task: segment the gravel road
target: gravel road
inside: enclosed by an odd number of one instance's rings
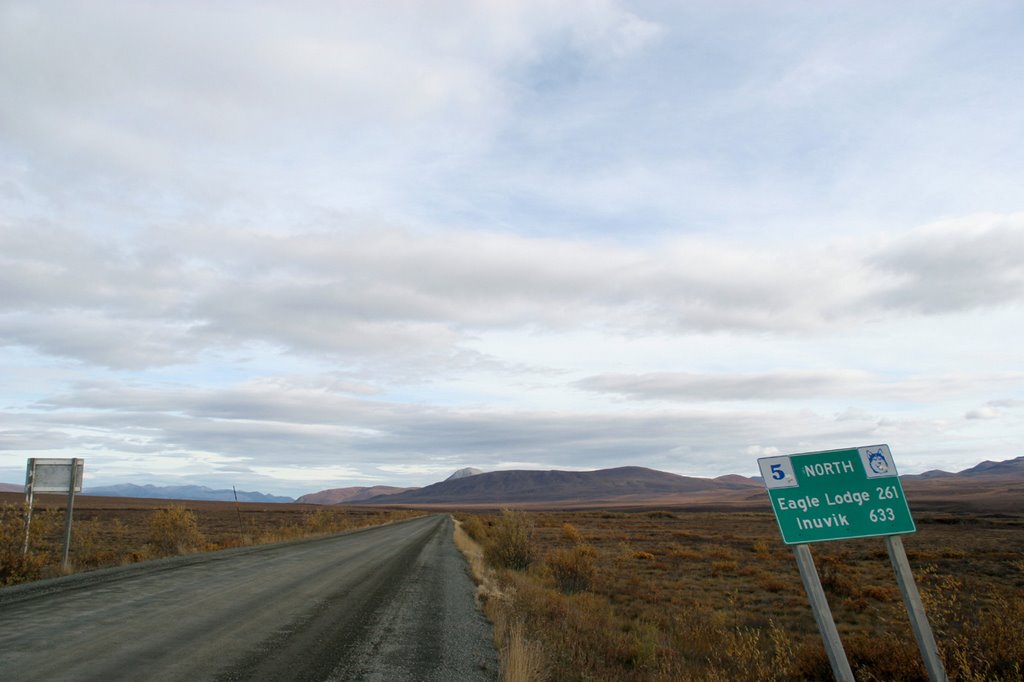
[[[451,517],[438,515],[331,537],[163,560],[0,589],[0,675],[5,680],[331,680],[428,681],[497,680],[497,666],[490,625],[476,609],[465,562],[453,544]]]

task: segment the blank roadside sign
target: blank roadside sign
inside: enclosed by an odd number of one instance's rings
[[[69,493],[74,459],[38,458],[29,459],[29,465],[27,474],[26,487],[30,485],[35,493],[46,493],[51,492]],[[78,465],[75,469],[75,492],[81,492],[84,466],[84,459],[78,459]]]

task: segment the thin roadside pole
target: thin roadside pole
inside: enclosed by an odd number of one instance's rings
[[[26,480],[26,504],[25,537],[23,547],[23,556],[27,556],[29,548],[30,534],[30,529],[34,500],[34,488],[35,458],[29,458],[28,461]]]
[[[931,682],[948,682],[948,678],[943,666],[932,631],[924,610],[923,604],[912,573],[900,535],[892,535],[884,537],[886,546],[908,614],[917,643],[920,650]]]
[[[814,617],[818,625],[835,679],[839,682],[856,682],[847,658],[829,606],[818,576],[810,549],[807,544],[798,544],[793,547],[801,578],[810,601]]]
[[[75,458],[71,460],[71,470],[67,501],[67,506],[65,519],[64,540],[62,561],[61,565],[62,569],[66,570],[68,566],[69,551],[71,542],[72,519],[78,468],[79,459]]]
[[[243,527],[242,519],[240,511],[240,507],[235,486],[233,484],[232,488],[236,507],[236,513],[239,527],[240,535],[240,539],[244,540],[245,534]]]

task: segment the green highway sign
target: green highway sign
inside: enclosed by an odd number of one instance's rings
[[[784,542],[789,545],[826,541],[912,533],[916,530],[888,445],[876,445],[864,447],[762,458],[758,462]]]

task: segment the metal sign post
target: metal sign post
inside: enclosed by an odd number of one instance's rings
[[[76,489],[76,476],[72,473],[69,477],[67,502],[65,519],[64,540],[62,560],[61,566],[63,570],[67,570],[71,537],[73,508]],[[78,468],[79,458],[72,459],[71,472],[76,472]]]
[[[233,484],[232,489],[235,501],[236,513],[239,527],[240,537],[244,541],[245,534],[243,525],[237,493],[235,486]]]
[[[917,644],[922,654],[929,679],[935,682],[946,682],[948,679],[938,652],[936,643],[902,543],[900,536],[887,536],[885,541],[888,552],[908,614]]]
[[[23,547],[23,556],[27,556],[29,547],[30,537],[30,529],[33,509],[34,497],[34,492],[35,458],[28,458],[27,465],[25,490],[26,500],[26,508],[25,535]]]
[[[925,666],[931,682],[946,682],[947,678],[899,535],[917,532],[887,444],[865,447],[762,458],[757,461],[785,544],[794,545],[798,566],[836,679],[844,682],[853,678],[807,543],[879,536],[884,538]]]
[[[828,658],[837,682],[854,682],[854,677],[817,572],[808,545],[800,544],[793,547],[802,581],[811,603],[812,611],[822,637]]]

